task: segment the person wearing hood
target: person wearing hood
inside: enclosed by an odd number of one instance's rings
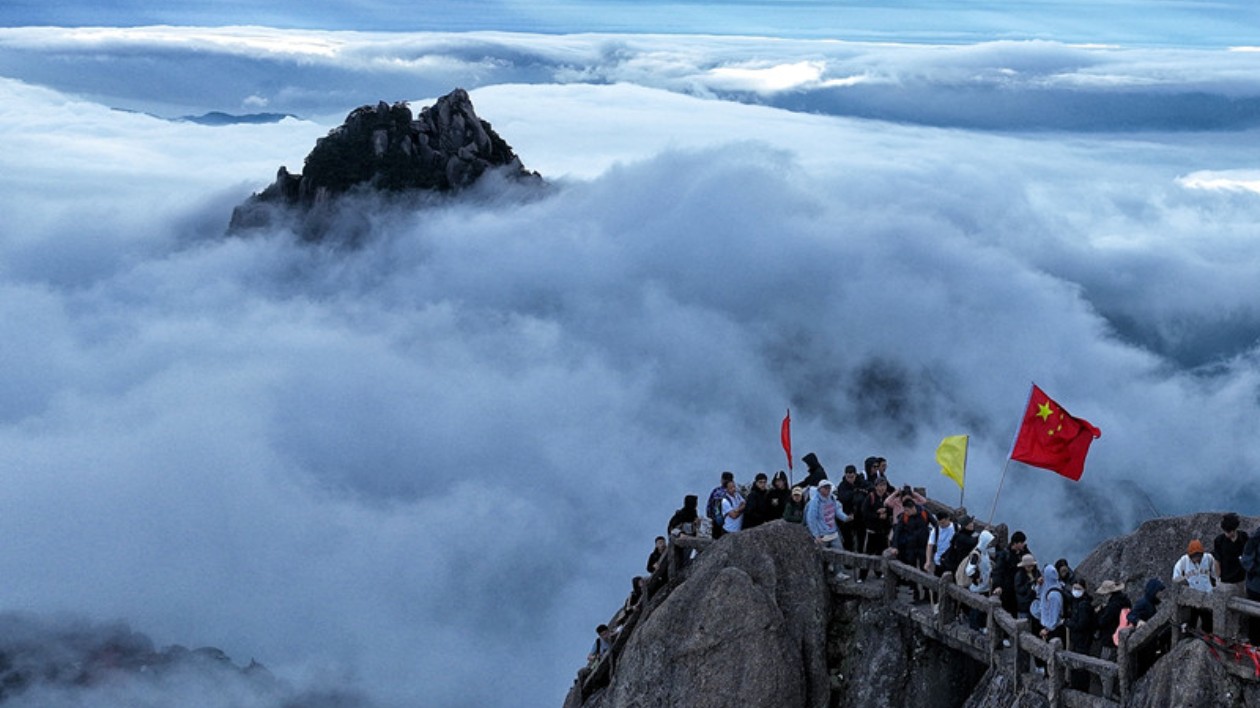
[[[817,486],[820,481],[827,479],[827,473],[819,461],[815,453],[811,452],[800,458],[807,466],[807,474],[804,480],[797,485],[805,489]]]
[[[694,495],[685,495],[683,503],[683,507],[677,510],[670,519],[667,525],[667,532],[674,536],[684,535],[689,536],[698,536],[699,530],[698,496]]]
[[[1165,585],[1157,578],[1152,578],[1147,581],[1143,595],[1133,606],[1129,613],[1129,622],[1135,626],[1147,622],[1156,614],[1160,602],[1159,593],[1165,589]]]
[[[767,521],[782,519],[788,503],[791,499],[791,491],[789,487],[787,475],[783,470],[779,470],[773,477],[768,495],[769,505],[769,514]]]
[[[1043,582],[1039,591],[1039,620],[1041,625],[1040,636],[1047,641],[1053,638],[1064,638],[1064,622],[1066,605],[1066,591],[1060,578],[1059,568],[1054,564],[1047,564],[1043,570]]]
[[[964,574],[969,591],[980,594],[988,594],[992,588],[992,573],[995,550],[993,544],[994,534],[987,529],[981,532],[974,549],[967,554],[965,561],[960,561],[955,572]],[[969,608],[969,626],[974,630],[981,630],[985,624],[984,612],[976,608]]]

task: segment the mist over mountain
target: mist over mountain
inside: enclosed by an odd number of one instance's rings
[[[110,33],[36,28],[0,32],[0,243],[0,461],[10,480],[0,492],[4,610],[125,622],[157,645],[212,646],[241,661],[253,656],[296,692],[339,689],[374,706],[559,704],[599,622],[607,619],[683,494],[707,492],[725,468],[743,480],[784,466],[777,425],[790,406],[798,454],[814,450],[831,471],[875,453],[889,458],[892,477],[947,498],[957,493],[931,456],[943,435],[971,434],[966,504],[987,514],[1031,382],[1101,429],[1080,484],[1012,463],[995,513],[1023,524],[1039,553],[1078,559],[1098,541],[1155,514],[1254,507],[1260,404],[1260,262],[1254,52],[1069,47],[1041,42],[939,47],[713,38],[386,35],[147,28]],[[346,199],[341,215],[366,229],[355,250],[309,244],[284,225],[245,239],[223,237],[233,208],[303,157],[357,106],[402,100],[424,106],[459,85],[517,153],[553,185],[544,195],[499,180],[420,208],[365,193]],[[1016,109],[987,124],[942,121],[929,100],[915,116],[885,120],[782,104],[839,90],[821,83],[861,75],[886,87],[854,101],[896,100],[903,114],[969,76],[1014,106],[1052,82],[1138,117],[1082,116],[1048,128]],[[273,124],[205,126],[122,112],[116,106],[179,115],[245,108],[307,115]],[[1201,90],[1240,112],[1216,122],[1170,110],[1180,101],[1124,102],[1137,85],[1169,97]],[[984,100],[957,100],[974,118],[988,115]]]

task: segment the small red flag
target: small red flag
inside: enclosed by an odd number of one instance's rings
[[[782,422],[781,429],[781,442],[785,453],[787,457],[787,463],[789,471],[792,470],[791,435],[790,430],[790,407],[785,417]]]
[[[1050,470],[1078,482],[1082,474],[1086,456],[1093,440],[1101,436],[1101,431],[1086,420],[1072,416],[1034,384],[1026,411],[1011,454],[1011,459],[1033,466]]]

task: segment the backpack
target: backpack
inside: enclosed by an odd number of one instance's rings
[[[966,572],[966,568],[972,565],[976,566],[978,575],[980,561],[979,550],[973,550],[964,561],[959,563],[955,571],[955,581],[958,586],[965,589],[969,589],[973,580]]]
[[[1120,621],[1115,632],[1114,633],[1112,639],[1114,645],[1119,647],[1120,643],[1120,634],[1121,630],[1135,626],[1130,617],[1133,609],[1126,609],[1121,611]]]

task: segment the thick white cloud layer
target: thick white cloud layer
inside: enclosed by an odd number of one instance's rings
[[[619,604],[668,516],[686,493],[706,493],[724,468],[744,478],[783,467],[777,424],[791,405],[798,454],[813,450],[833,472],[872,453],[889,457],[893,477],[953,500],[958,490],[939,474],[931,454],[943,435],[972,435],[968,505],[987,514],[1030,380],[1103,430],[1080,484],[1017,465],[1010,468],[997,516],[1020,521],[1041,551],[1078,560],[1094,541],[1151,513],[1254,507],[1260,380],[1257,223],[1260,195],[1247,188],[1257,167],[1255,130],[1101,133],[978,131],[801,113],[685,95],[677,86],[537,82],[474,90],[475,107],[553,187],[543,195],[489,189],[418,212],[362,202],[373,232],[360,249],[303,247],[286,233],[224,238],[231,207],[302,156],[349,108],[381,98],[429,101],[439,90],[380,97],[333,81],[315,120],[212,128],[117,111],[22,81],[0,79],[0,336],[0,464],[9,478],[0,496],[0,564],[13,570],[0,593],[2,608],[127,620],[160,643],[216,644],[241,661],[253,656],[296,685],[348,687],[385,706],[559,704],[598,624]],[[1018,58],[1049,77],[1110,60],[1111,50],[1004,46],[938,49],[954,72],[974,55],[980,75]],[[1253,91],[1234,75],[1238,53],[1198,54],[1199,74],[1173,83]],[[698,42],[689,51],[726,60],[694,63],[688,81],[730,63],[738,48]],[[935,72],[926,49],[887,47],[882,62]],[[540,52],[586,51],[587,39],[533,39]],[[634,43],[604,69],[655,60]],[[796,50],[764,66],[797,66]],[[1127,85],[1143,74],[1126,58]]]

